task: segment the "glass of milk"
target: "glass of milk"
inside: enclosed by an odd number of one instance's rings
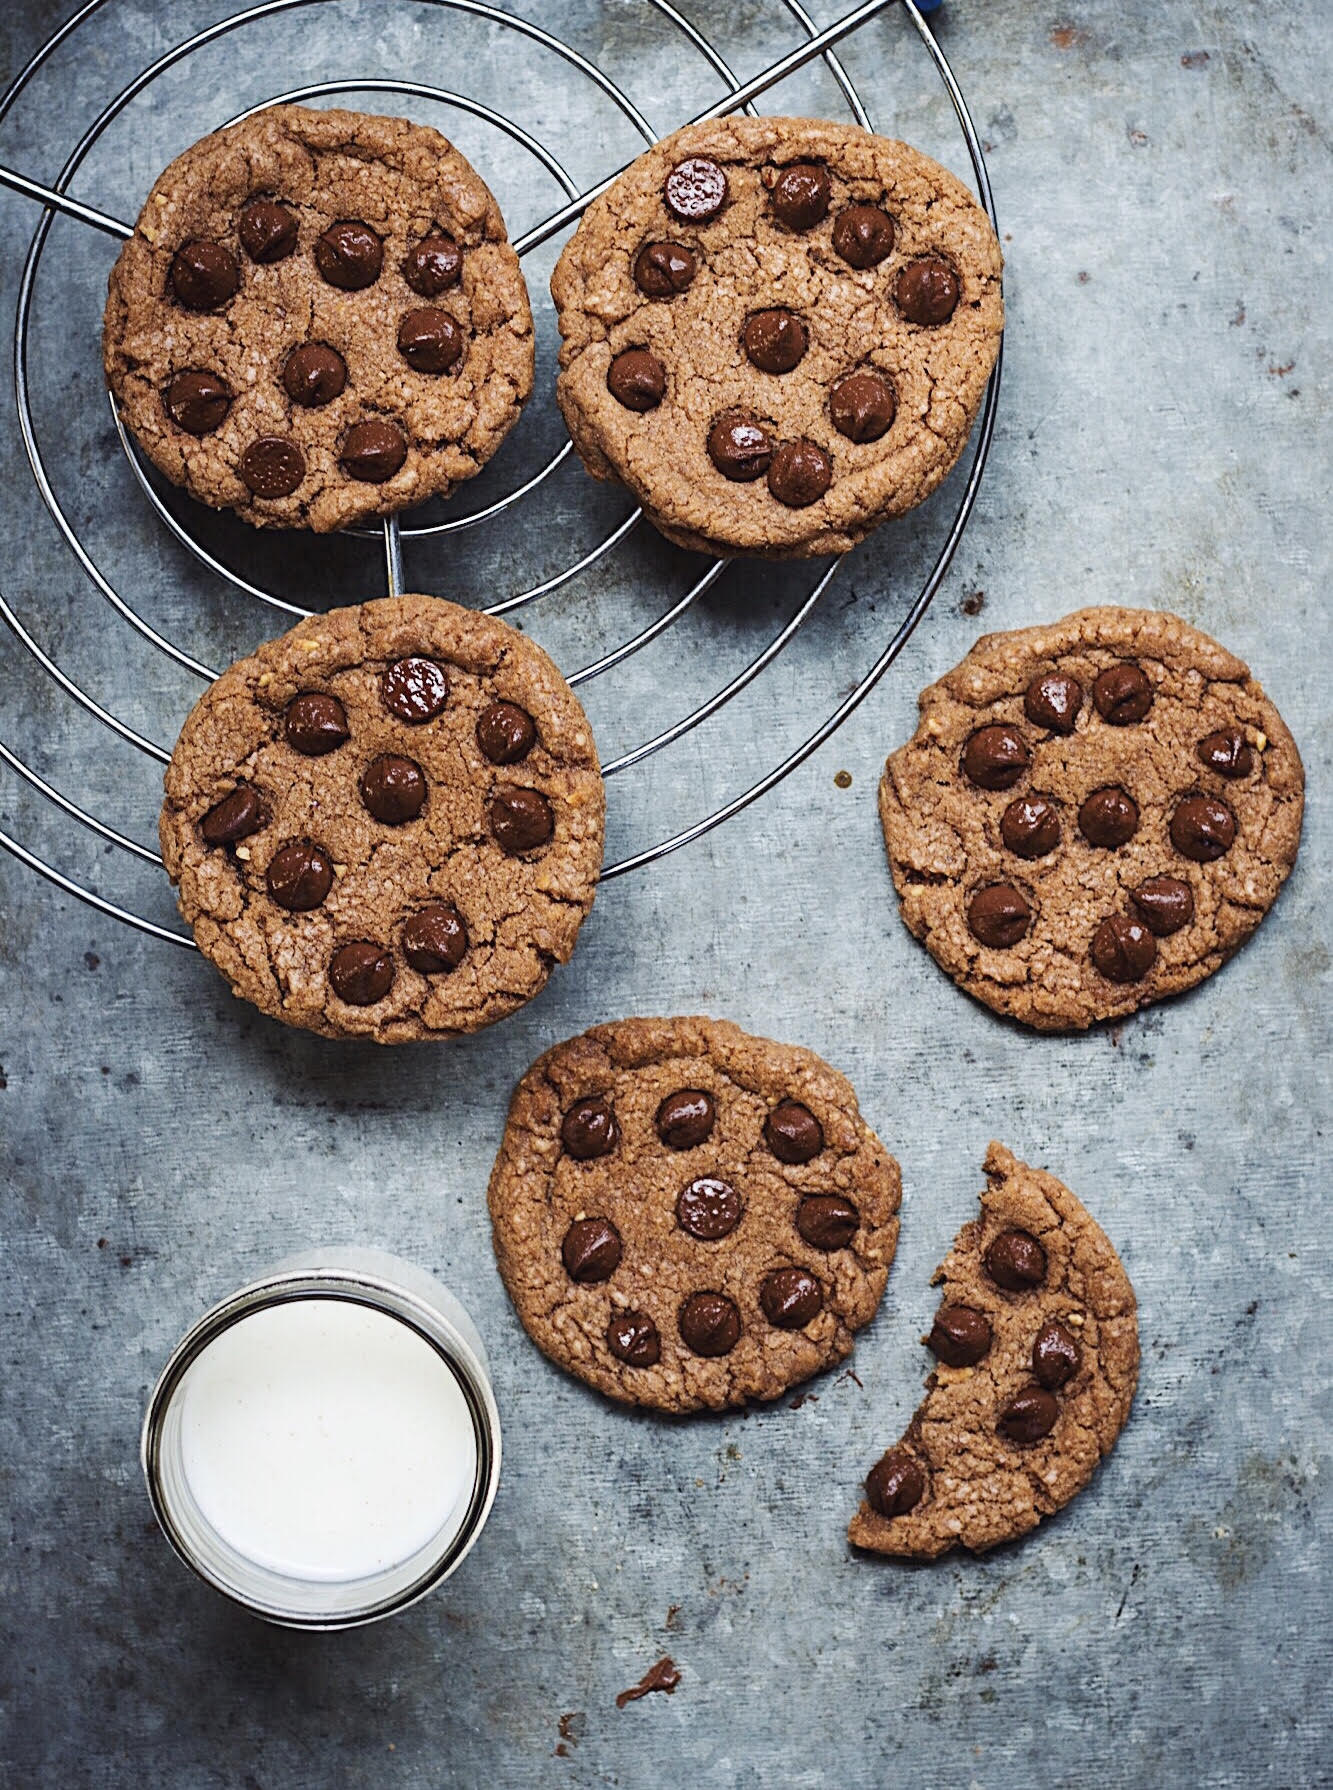
[[[206,1581],[262,1618],[291,1627],[331,1629],[361,1624],[400,1610],[449,1577],[475,1542],[493,1503],[500,1470],[500,1426],[482,1342],[465,1310],[447,1289],[423,1270],[384,1252],[360,1248],[316,1251],[293,1259],[214,1306],[180,1341],[154,1389],[144,1424],[141,1456],[155,1514],[174,1550]]]

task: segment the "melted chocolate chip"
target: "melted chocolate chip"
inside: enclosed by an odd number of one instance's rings
[[[664,198],[668,209],[681,221],[699,223],[709,222],[720,213],[728,197],[728,182],[724,170],[715,161],[705,157],[690,157],[677,164],[667,175],[664,185]]]
[[[627,1310],[613,1313],[607,1327],[606,1338],[610,1353],[627,1366],[637,1368],[649,1368],[659,1363],[661,1349],[659,1332],[652,1320],[640,1312]]]
[[[760,1287],[760,1306],[771,1325],[782,1330],[802,1329],[817,1317],[824,1304],[824,1296],[818,1280],[805,1269],[789,1267],[772,1271],[764,1277]]]
[[[382,677],[381,692],[385,707],[399,719],[410,725],[421,725],[435,718],[445,708],[449,687],[446,671],[437,661],[423,656],[415,655],[398,660],[387,668]]]
[[[349,1005],[369,1006],[384,998],[391,988],[394,978],[392,958],[378,945],[365,941],[357,941],[342,946],[334,953],[329,966],[329,982],[335,994]]]
[[[1093,685],[1093,700],[1099,714],[1111,725],[1120,726],[1132,724],[1144,719],[1152,706],[1153,694],[1149,680],[1138,665],[1126,662],[1108,668],[1099,674]]]
[[[456,969],[465,956],[469,942],[465,922],[453,903],[437,902],[420,909],[407,920],[402,933],[403,954],[409,966],[422,975],[446,973]]]
[[[340,455],[340,462],[348,476],[359,481],[380,484],[388,481],[400,470],[407,457],[407,441],[401,429],[380,419],[369,419],[353,424],[345,437]]]
[[[678,1197],[675,1210],[677,1223],[683,1231],[701,1241],[716,1241],[729,1235],[739,1223],[742,1215],[742,1203],[739,1195],[729,1183],[715,1177],[700,1177],[686,1184]]]
[[[163,401],[168,416],[181,429],[192,435],[200,437],[217,429],[227,415],[232,399],[231,388],[221,376],[202,369],[189,369],[176,374],[167,386]]]
[[[420,766],[411,758],[386,753],[377,757],[363,771],[359,780],[359,788],[366,808],[374,818],[385,824],[398,825],[416,818],[425,804],[427,792],[426,780]]]
[[[983,1259],[986,1270],[992,1280],[1007,1291],[1024,1292],[1043,1284],[1047,1269],[1047,1254],[1041,1243],[1027,1231],[1017,1228],[1010,1228],[1000,1232],[985,1250]]]
[[[476,735],[480,749],[489,762],[501,765],[513,764],[525,758],[536,742],[537,735],[534,721],[526,711],[512,702],[500,700],[490,704],[482,713],[477,722]]]
[[[1000,825],[1001,836],[1007,848],[1024,859],[1035,859],[1053,852],[1060,843],[1061,831],[1058,812],[1052,803],[1040,796],[1027,796],[1016,799],[1007,806],[1002,815]]]
[[[1031,919],[1031,910],[1022,893],[1011,884],[993,884],[978,890],[969,901],[967,908],[967,924],[974,937],[985,946],[995,949],[1010,949],[1026,935]]]
[[[341,355],[325,343],[308,343],[296,349],[289,355],[283,368],[282,379],[285,390],[294,403],[307,408],[322,407],[340,395],[345,388],[347,379],[347,366]]]
[[[332,887],[334,876],[332,861],[321,847],[308,841],[295,841],[281,848],[270,861],[266,875],[266,886],[272,901],[289,911],[302,912],[313,910],[323,902]]]
[[[939,1308],[926,1344],[945,1365],[957,1368],[974,1365],[986,1355],[992,1346],[993,1334],[990,1323],[983,1313],[965,1305],[944,1305]]]
[[[1059,1321],[1051,1319],[1042,1326],[1034,1342],[1032,1353],[1032,1370],[1035,1378],[1043,1388],[1053,1391],[1065,1385],[1080,1369],[1082,1357],[1080,1345],[1070,1331]]]
[[[561,1136],[564,1152],[578,1160],[590,1160],[609,1154],[619,1142],[619,1132],[610,1100],[602,1096],[588,1096],[574,1103],[562,1116]]]
[[[1103,919],[1094,935],[1091,948],[1092,961],[1099,972],[1110,981],[1121,984],[1134,983],[1146,976],[1156,962],[1157,948],[1153,934],[1139,921],[1123,914],[1115,914]]]
[[[1172,816],[1169,829],[1172,843],[1181,854],[1195,862],[1206,863],[1216,861],[1229,850],[1236,837],[1236,823],[1234,815],[1226,804],[1210,796],[1197,794],[1186,797],[1177,807]]]
[[[1061,734],[1072,734],[1084,694],[1077,678],[1065,673],[1050,672],[1040,674],[1031,681],[1025,693],[1024,703],[1026,715],[1036,725]]]
[[[1196,749],[1198,758],[1207,768],[1228,779],[1242,779],[1250,775],[1254,764],[1254,753],[1238,728],[1228,728],[1215,731],[1199,741]]]
[[[1015,727],[1002,723],[985,725],[974,731],[965,743],[961,761],[963,773],[975,785],[992,791],[1010,788],[1020,779],[1030,764],[1031,754],[1022,734]]]
[[[813,1159],[824,1148],[824,1133],[819,1120],[807,1106],[793,1099],[784,1099],[769,1112],[764,1124],[764,1139],[772,1153],[781,1161],[789,1165],[803,1164]]]
[[[767,431],[756,421],[745,413],[733,410],[725,412],[717,418],[710,428],[707,440],[707,450],[714,465],[726,478],[735,482],[748,482],[763,476],[769,467],[773,456],[773,445]]]
[[[242,480],[256,497],[270,499],[285,497],[294,493],[305,478],[306,465],[303,452],[295,442],[286,437],[264,436],[250,442],[241,456],[239,470]]]
[[[772,180],[769,198],[770,209],[778,221],[795,231],[806,231],[821,222],[828,212],[831,196],[831,179],[826,167],[815,163],[795,163],[784,167]]]
[[[697,271],[697,257],[687,245],[671,242],[648,242],[640,250],[634,261],[633,276],[636,286],[648,297],[657,299],[668,298],[686,290],[694,279]]]
[[[1107,849],[1116,849],[1134,836],[1139,824],[1139,809],[1126,790],[1116,786],[1109,786],[1093,791],[1080,806],[1078,820],[1080,830],[1089,843]]]
[[[1034,1444],[1049,1435],[1056,1423],[1059,1413],[1058,1403],[1049,1391],[1040,1386],[1034,1385],[1023,1389],[1010,1398],[1000,1411],[997,1426],[999,1432],[1010,1440],[1022,1444]]]
[[[859,445],[880,439],[891,427],[896,417],[896,400],[892,386],[884,376],[874,371],[857,371],[840,380],[830,392],[830,415],[835,427],[845,437]]]
[[[240,267],[234,255],[219,243],[195,238],[185,244],[173,256],[168,277],[171,290],[178,301],[188,309],[200,312],[214,311],[224,304],[237,292],[240,282]]]
[[[885,1453],[870,1471],[864,1483],[867,1500],[879,1516],[888,1519],[909,1513],[920,1503],[925,1491],[925,1478],[919,1463],[903,1449],[891,1449]]]
[[[433,230],[410,249],[401,264],[401,271],[406,284],[421,297],[435,298],[457,283],[461,274],[462,257],[456,242],[445,233]]]
[[[610,1278],[622,1259],[622,1244],[618,1230],[610,1220],[603,1217],[593,1217],[571,1222],[563,1240],[561,1254],[566,1271],[571,1279],[580,1284],[591,1284],[603,1282]]]
[[[808,1195],[802,1199],[796,1215],[796,1228],[803,1239],[813,1247],[828,1252],[847,1247],[859,1228],[859,1211],[855,1204],[844,1196],[836,1195]]]
[[[316,240],[314,252],[318,271],[326,282],[341,290],[354,291],[370,287],[378,278],[382,269],[383,247],[381,239],[370,227],[358,221],[343,220],[332,224]]]
[[[725,1356],[734,1348],[741,1335],[740,1311],[731,1299],[718,1292],[704,1291],[691,1294],[681,1306],[678,1321],[681,1338],[690,1350],[701,1357],[714,1358]]]
[[[753,313],[747,320],[742,331],[742,346],[750,362],[760,370],[773,374],[782,374],[793,370],[805,355],[809,340],[807,327],[793,311],[780,307],[773,307]]]
[[[1163,876],[1147,879],[1131,892],[1130,900],[1145,925],[1158,937],[1170,936],[1181,929],[1193,919],[1195,905],[1192,889],[1188,883],[1178,878]]]
[[[201,832],[206,844],[215,847],[231,845],[253,834],[266,823],[267,814],[258,792],[249,784],[241,783],[205,814],[201,823]]]
[[[908,263],[899,271],[895,284],[895,299],[901,315],[908,321],[919,326],[932,327],[946,322],[952,315],[959,301],[960,289],[958,277],[954,269],[938,255],[926,255]]]
[[[284,717],[284,738],[293,749],[305,756],[321,757],[338,748],[349,738],[350,732],[347,716],[342,702],[327,693],[310,692],[299,695],[288,705]]]
[[[430,374],[441,374],[449,371],[458,363],[464,353],[464,334],[458,323],[447,311],[434,307],[420,307],[409,312],[402,318],[397,337],[398,352],[415,371]]]
[[[768,489],[775,499],[788,508],[804,508],[816,502],[826,494],[832,481],[832,462],[823,448],[807,437],[781,443],[773,454],[767,477]]]
[[[654,1122],[658,1137],[669,1149],[682,1150],[696,1147],[711,1137],[716,1121],[716,1106],[712,1096],[701,1089],[681,1089],[667,1096],[658,1107]]]
[[[658,357],[644,348],[625,350],[613,359],[607,372],[607,388],[621,405],[635,412],[644,413],[658,407],[666,391],[666,369]]]
[[[879,208],[864,204],[848,206],[836,219],[832,234],[833,247],[839,256],[855,268],[863,270],[875,267],[891,253],[895,238],[894,224],[889,215]]]
[[[259,198],[250,203],[242,212],[239,225],[239,235],[242,246],[249,257],[258,264],[267,265],[287,258],[297,247],[299,228],[297,216],[285,206],[271,199]]]
[[[554,814],[548,799],[537,790],[515,785],[502,785],[493,792],[487,804],[487,819],[492,834],[502,851],[511,856],[517,856],[545,845],[554,832]]]

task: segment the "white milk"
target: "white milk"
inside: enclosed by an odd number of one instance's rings
[[[180,1385],[180,1469],[201,1515],[225,1543],[253,1565],[298,1581],[362,1580],[405,1562],[434,1540],[446,1547],[465,1519],[477,1475],[478,1455],[473,1416],[453,1370],[438,1351],[399,1318],[344,1298],[302,1297],[255,1310],[220,1333],[195,1359]]]

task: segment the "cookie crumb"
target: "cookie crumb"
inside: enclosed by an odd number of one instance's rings
[[[985,605],[986,595],[984,589],[977,589],[965,595],[960,602],[960,608],[962,613],[968,616],[975,616],[981,613]],[[1080,275],[1080,280],[1085,280],[1087,275]]]
[[[846,789],[852,786],[853,778],[849,771],[843,769],[834,774],[834,785],[840,789]]]

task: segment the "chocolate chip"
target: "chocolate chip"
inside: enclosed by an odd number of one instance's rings
[[[385,998],[395,978],[391,956],[377,945],[363,940],[342,945],[334,954],[329,965],[329,980],[335,994],[346,1003],[358,1006],[369,1006]]]
[[[601,1283],[610,1278],[622,1259],[622,1243],[617,1229],[611,1221],[603,1217],[593,1217],[571,1222],[563,1240],[561,1254],[566,1271],[571,1279],[581,1284]]]
[[[613,358],[607,373],[607,388],[621,405],[635,412],[643,413],[656,408],[661,402],[666,390],[666,370],[659,358],[645,349],[628,349]]]
[[[900,313],[908,321],[919,326],[939,326],[951,317],[959,301],[960,289],[957,273],[941,257],[932,254],[913,260],[900,269],[895,284],[895,298]]]
[[[908,1513],[918,1505],[925,1492],[925,1479],[921,1467],[913,1457],[904,1450],[892,1449],[885,1453],[870,1471],[864,1483],[866,1496],[873,1510],[882,1517],[891,1518]]]
[[[817,502],[828,490],[832,480],[832,462],[823,448],[807,437],[781,443],[774,453],[767,474],[768,488],[773,497],[788,508],[803,508]]]
[[[967,909],[967,923],[974,937],[985,946],[995,949],[1010,949],[1026,935],[1031,919],[1031,910],[1022,893],[1011,884],[994,884],[982,888],[971,897]]]
[[[1174,877],[1163,876],[1148,879],[1131,892],[1130,900],[1145,924],[1158,937],[1169,936],[1182,929],[1193,918],[1195,905],[1192,889],[1188,883]]]
[[[202,369],[189,369],[174,375],[165,392],[163,402],[168,415],[177,426],[193,436],[203,436],[218,428],[227,415],[232,399],[231,388],[221,376]]]
[[[1197,756],[1206,767],[1228,779],[1241,779],[1250,775],[1254,764],[1253,750],[1237,728],[1216,730],[1198,742]]]
[[[263,803],[257,791],[248,784],[240,783],[236,788],[209,810],[202,819],[201,830],[205,843],[213,847],[231,845],[253,834],[265,824],[267,817]]]
[[[826,167],[815,163],[794,163],[783,168],[772,181],[769,199],[770,208],[778,221],[795,231],[809,230],[822,221],[828,212],[831,196],[831,179]]]
[[[834,425],[843,436],[858,444],[879,440],[893,424],[896,414],[896,401],[893,389],[888,380],[877,372],[859,371],[846,376],[833,387],[830,396],[830,414]]]
[[[660,1358],[660,1336],[654,1323],[646,1315],[636,1311],[614,1312],[607,1326],[606,1338],[609,1351],[621,1362],[635,1368],[648,1368],[656,1365]]]
[[[1041,673],[1031,681],[1025,693],[1024,705],[1027,716],[1035,725],[1063,734],[1071,734],[1074,730],[1083,695],[1082,685],[1073,675],[1057,672]]]
[[[1047,1269],[1047,1254],[1041,1243],[1027,1231],[1017,1228],[1010,1228],[1000,1232],[985,1250],[983,1260],[989,1276],[997,1285],[1011,1292],[1024,1292],[1043,1284]]]
[[[926,1344],[939,1359],[949,1366],[957,1368],[974,1365],[986,1355],[992,1346],[993,1334],[990,1323],[983,1313],[965,1305],[944,1305],[939,1308]]]
[[[204,313],[217,309],[234,295],[240,285],[240,269],[236,258],[222,244],[197,238],[186,243],[174,254],[169,271],[169,282],[176,299],[188,309]]]
[[[828,1195],[808,1195],[802,1199],[796,1215],[796,1228],[803,1239],[813,1247],[828,1252],[847,1247],[859,1228],[859,1211],[855,1204],[842,1194]]]
[[[245,252],[256,263],[268,265],[286,258],[296,249],[299,231],[298,218],[289,208],[271,199],[259,198],[250,203],[242,212],[239,224],[239,237]]]
[[[256,497],[271,499],[288,496],[295,492],[305,477],[306,465],[303,452],[295,442],[286,437],[264,436],[252,441],[242,453],[239,469],[242,480]]]
[[[872,268],[884,260],[892,251],[895,235],[893,220],[882,209],[864,204],[848,206],[836,219],[832,234],[832,244],[838,255],[852,266],[862,270]]]
[[[1039,1386],[1033,1385],[1020,1390],[1001,1409],[997,1425],[999,1432],[1010,1440],[1023,1444],[1032,1444],[1046,1437],[1054,1427],[1059,1415],[1058,1403],[1050,1392]]]
[[[285,390],[293,402],[305,408],[322,407],[340,395],[345,388],[347,379],[347,366],[341,355],[325,343],[308,343],[294,350],[288,357],[283,368],[282,379]]]
[[[760,1306],[773,1327],[785,1330],[801,1329],[813,1321],[823,1307],[824,1299],[822,1288],[816,1278],[803,1268],[791,1267],[772,1271],[763,1278],[760,1289]]]
[[[314,252],[318,271],[326,282],[342,290],[354,291],[370,287],[378,278],[382,269],[383,245],[379,236],[363,222],[343,220],[330,225],[317,239]]]
[[[671,242],[648,242],[640,249],[634,261],[633,278],[640,291],[650,298],[668,298],[687,289],[695,277],[697,270],[697,257],[687,245]]]
[[[381,680],[381,695],[386,708],[399,719],[411,725],[421,725],[433,719],[443,710],[448,696],[449,685],[445,669],[434,659],[415,655],[398,660],[387,668]]]
[[[809,338],[805,323],[793,312],[780,306],[756,311],[747,320],[742,331],[742,346],[750,362],[762,371],[774,374],[787,373],[797,366],[807,351]]]
[[[341,746],[349,737],[350,731],[345,709],[337,698],[325,693],[312,692],[299,695],[288,705],[284,718],[284,735],[288,744],[302,755],[314,757],[323,756]]]
[[[1029,767],[1031,754],[1021,733],[1009,724],[997,723],[984,726],[974,731],[965,743],[961,761],[963,773],[975,785],[990,790],[1000,790],[1012,787]]]
[[[1034,859],[1053,852],[1060,843],[1061,831],[1058,812],[1052,803],[1039,796],[1027,796],[1016,799],[1007,806],[1002,815],[1000,825],[1001,836],[1008,849],[1024,859]]]
[[[678,1197],[675,1210],[677,1223],[683,1231],[701,1241],[716,1241],[730,1234],[739,1223],[742,1215],[742,1203],[739,1195],[731,1185],[715,1177],[700,1177],[688,1183]]]
[[[468,935],[465,923],[459,911],[452,903],[437,902],[420,909],[407,920],[402,933],[402,946],[405,959],[412,968],[422,975],[446,973],[457,968],[468,950]]]
[[[748,482],[763,476],[768,469],[773,456],[773,446],[767,431],[754,419],[741,411],[726,411],[717,418],[710,428],[707,440],[707,450],[714,465],[726,478],[735,482]]]
[[[1109,667],[1098,675],[1093,686],[1093,701],[1100,715],[1111,725],[1122,726],[1142,721],[1152,707],[1153,693],[1149,680],[1138,665],[1126,662]]]
[[[428,298],[436,297],[457,283],[461,274],[461,253],[455,241],[443,232],[433,231],[410,248],[401,265],[403,278],[410,288],[419,295]]]
[[[1094,935],[1091,948],[1092,961],[1099,972],[1110,981],[1126,984],[1138,981],[1148,974],[1156,961],[1157,947],[1152,933],[1139,921],[1123,914],[1115,914],[1103,919]]]
[[[333,862],[321,847],[308,841],[295,841],[281,848],[270,861],[266,876],[267,890],[273,901],[284,908],[296,912],[310,911],[319,906],[328,895],[334,881]]]
[[[493,836],[503,852],[514,857],[535,849],[549,842],[554,830],[554,815],[548,799],[536,790],[515,785],[503,785],[494,790],[487,804],[487,819]]]
[[[1126,790],[1117,786],[1107,786],[1091,793],[1080,806],[1078,820],[1080,830],[1090,844],[1113,850],[1126,843],[1136,833],[1139,822],[1139,809]]]
[[[682,1150],[696,1147],[711,1136],[716,1122],[716,1106],[711,1094],[699,1089],[681,1089],[666,1097],[658,1107],[654,1122],[658,1137],[669,1149]]]
[[[341,464],[349,477],[363,482],[384,483],[393,477],[403,465],[407,454],[407,441],[400,428],[379,419],[369,419],[353,425],[345,437],[340,455]]]
[[[677,164],[667,176],[664,185],[664,196],[667,207],[676,217],[685,222],[702,223],[710,221],[720,213],[728,197],[728,184],[725,172],[715,161],[705,157],[690,157]]]
[[[610,1100],[602,1096],[588,1096],[574,1103],[562,1116],[561,1136],[564,1152],[579,1160],[589,1160],[601,1157],[611,1152],[619,1142],[619,1132]]]
[[[1234,842],[1236,834],[1236,821],[1232,812],[1226,804],[1210,796],[1197,794],[1186,797],[1177,807],[1170,821],[1170,835],[1173,845],[1183,856],[1200,863],[1213,862],[1225,854]]]
[[[1080,1345],[1068,1329],[1057,1320],[1051,1319],[1042,1326],[1034,1342],[1032,1353],[1032,1371],[1039,1384],[1048,1390],[1055,1390],[1066,1384],[1080,1369],[1082,1357]]]
[[[708,1358],[724,1357],[734,1348],[741,1335],[741,1322],[739,1310],[733,1301],[721,1293],[706,1291],[691,1294],[681,1306],[678,1321],[680,1334],[687,1347],[695,1354]]]
[[[525,758],[536,742],[537,735],[534,720],[523,708],[511,702],[500,700],[490,704],[479,717],[476,728],[476,735],[480,749],[487,760],[495,764],[506,765],[518,762]]]
[[[444,374],[457,364],[464,352],[464,334],[456,320],[446,311],[433,307],[422,307],[409,312],[402,318],[397,337],[397,346],[400,354],[415,371],[430,374]]]
[[[388,754],[376,757],[363,771],[358,782],[364,804],[373,817],[385,824],[398,825],[416,818],[425,804],[427,791],[424,774],[416,762],[404,756]]]
[[[820,1122],[811,1110],[800,1102],[789,1098],[783,1100],[769,1112],[764,1125],[764,1138],[770,1150],[781,1161],[790,1165],[799,1165],[811,1160],[824,1148],[824,1134]]]

